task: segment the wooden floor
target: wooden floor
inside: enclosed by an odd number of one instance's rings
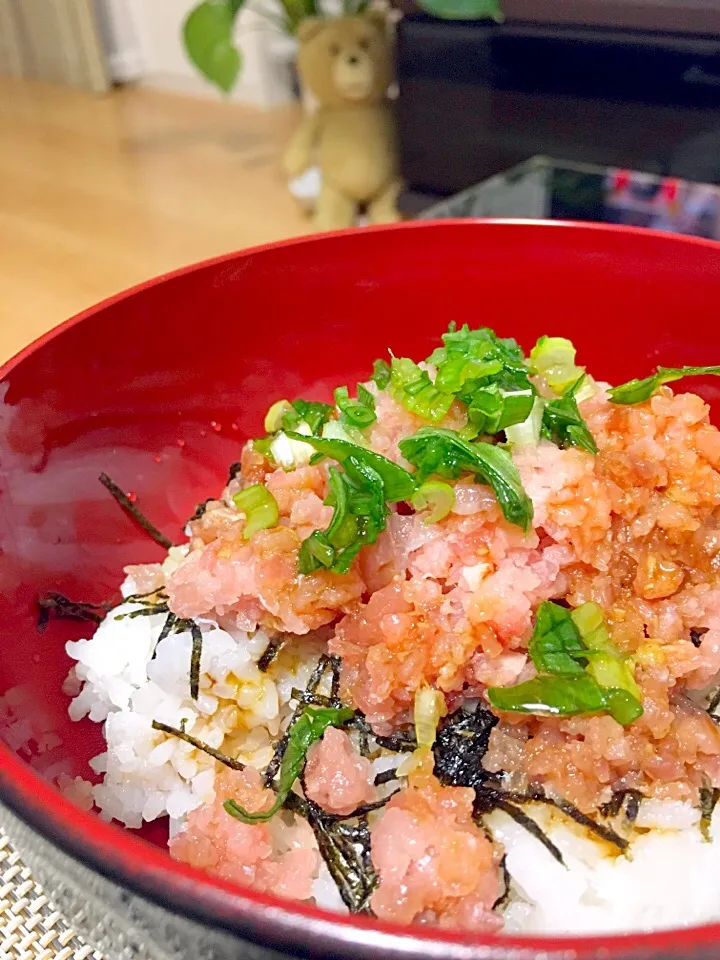
[[[231,104],[188,99],[141,89],[123,88],[101,98],[71,89],[0,78],[0,362],[52,326],[109,295],[149,277],[213,255],[310,231],[309,223],[287,191],[279,170],[279,155],[296,119],[292,109],[263,113]]]

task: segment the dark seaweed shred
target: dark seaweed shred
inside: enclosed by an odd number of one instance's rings
[[[174,613],[168,611],[168,614],[159,636],[153,649],[151,660],[155,659],[159,645],[163,640],[173,632],[178,619]]]
[[[227,485],[238,476],[241,472],[242,466],[240,461],[231,464],[228,469],[228,474]]]
[[[257,664],[258,668],[261,672],[266,672],[272,663],[274,662],[287,639],[287,636],[279,636],[270,640],[263,653],[259,659]]]
[[[307,820],[316,838],[320,852],[344,903],[352,914],[370,914],[370,899],[378,883],[378,879],[372,862],[369,824],[365,816],[360,816],[354,824],[343,821],[333,821],[324,816],[314,804],[308,804]]]
[[[377,774],[374,779],[374,784],[377,786],[383,785],[397,779],[397,768],[393,768]]]
[[[707,633],[709,628],[690,628],[690,637],[691,641],[696,648],[700,647],[702,641],[702,637]]]
[[[507,856],[503,855],[500,865],[500,870],[503,881],[504,891],[493,904],[493,911],[504,907],[509,897],[511,888],[511,878],[507,866]]]
[[[703,837],[706,841],[710,842],[712,838],[710,832],[711,821],[714,810],[720,796],[720,790],[706,785],[700,788],[699,794],[701,814],[700,828]]]
[[[52,591],[39,597],[37,601],[39,612],[37,623],[38,632],[43,633],[48,623],[51,618],[91,622],[99,625],[112,607],[107,603],[93,603],[81,601],[74,601],[57,592]]]
[[[708,713],[713,719],[717,720],[718,718],[715,713],[720,702],[720,688],[713,694],[713,695],[708,705],[707,710]]]
[[[192,637],[192,645],[190,665],[190,693],[193,700],[198,700],[199,690],[200,666],[202,651],[202,632],[199,625],[194,620],[177,620],[175,626],[175,632],[182,632],[189,629]]]
[[[149,603],[135,610],[115,615],[114,619],[118,620],[131,619],[135,619],[139,617],[152,616],[159,614],[166,614],[170,612],[168,606],[167,599],[159,599],[154,603]]]
[[[622,789],[614,792],[611,800],[600,808],[601,815],[608,818],[615,818],[625,806],[625,819],[631,826],[637,818],[643,796],[640,791],[632,789]]]
[[[509,792],[504,792],[503,796],[512,802],[520,804],[529,803],[541,803],[552,806],[576,822],[601,839],[615,846],[621,851],[625,851],[629,845],[627,840],[622,837],[608,826],[600,824],[585,814],[567,800],[556,800],[545,795],[541,790],[532,793],[524,794]]]
[[[492,776],[482,766],[482,759],[487,751],[490,733],[500,720],[480,702],[474,712],[469,713],[461,708],[446,718],[438,733],[433,750],[435,761],[434,772],[442,784],[455,786],[477,787]]]
[[[156,542],[167,550],[173,546],[172,542],[148,520],[116,483],[106,473],[101,473],[99,479],[125,512]]]
[[[189,523],[201,519],[204,515],[207,509],[209,503],[213,502],[214,498],[209,498],[197,504],[196,505],[194,513],[188,519],[185,523]]]
[[[484,784],[476,788],[476,796],[474,806],[474,819],[480,825],[484,827],[483,819],[485,815],[497,809],[503,811],[535,838],[544,846],[558,863],[565,865],[561,852],[545,833],[540,826],[517,805],[508,801],[505,797],[504,792]]]
[[[152,724],[152,728],[182,740],[217,760],[226,766],[234,770],[240,771],[245,768],[245,764],[224,754],[185,732],[184,728],[176,728],[153,719]]]
[[[339,657],[335,656],[330,656],[330,668],[332,673],[331,688],[331,697],[333,701],[339,704],[340,702],[339,695],[340,691],[341,669],[341,661]]]

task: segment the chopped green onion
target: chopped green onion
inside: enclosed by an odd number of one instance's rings
[[[282,399],[273,404],[269,409],[264,420],[264,428],[267,433],[275,433],[281,428],[284,415],[293,409],[289,401]]]
[[[541,336],[530,354],[530,361],[533,371],[542,376],[555,394],[562,396],[570,385],[576,382],[584,373],[584,368],[578,367],[575,363],[576,349],[570,340],[560,337]]]
[[[378,359],[374,361],[373,370],[371,379],[375,382],[379,390],[384,390],[390,382],[391,376],[390,365],[384,360]]]
[[[374,395],[361,383],[357,387],[357,396],[360,403],[372,410],[375,410],[376,404]]]
[[[535,392],[525,373],[517,374],[502,374],[486,385],[473,384],[472,391],[460,396],[468,405],[468,421],[482,434],[492,435],[513,425],[524,422],[531,414],[534,404]]]
[[[351,506],[351,498],[346,476],[334,467],[330,467],[328,477],[330,489],[330,497],[324,502],[334,507],[334,514],[325,534],[327,541],[335,548],[341,549],[353,543],[358,534],[358,523],[356,517],[350,512]]]
[[[329,569],[335,560],[335,549],[328,541],[326,535],[321,531],[315,530],[303,542],[300,549],[298,568],[301,574],[307,575],[322,567]]]
[[[311,434],[318,435],[322,427],[329,419],[333,413],[333,407],[329,404],[311,401],[299,400],[292,402],[292,409],[286,411],[282,416],[281,425],[284,430],[288,431],[293,430],[301,433],[300,427],[303,423],[307,425]]]
[[[634,379],[611,389],[609,393],[610,398],[613,403],[625,405],[636,404],[646,401],[658,390],[661,385],[681,379],[688,376],[720,375],[720,366],[687,366],[679,368],[667,368],[658,366],[655,374],[643,379]]]
[[[598,650],[599,651],[587,651],[592,654],[589,658],[587,673],[595,679],[602,688],[619,688],[632,695],[634,699],[640,701],[641,695],[628,662],[610,653]]]
[[[330,419],[322,428],[321,436],[325,439],[337,439],[352,443],[364,447],[368,446],[368,441],[363,435],[361,431],[340,419]],[[322,460],[323,454],[317,454],[318,458]]]
[[[280,431],[271,439],[270,452],[275,462],[286,471],[292,471],[297,467],[308,463],[312,454],[312,448],[307,443],[298,441],[289,437],[285,431]],[[303,422],[298,429],[298,435],[310,436],[310,428]]]
[[[643,707],[640,699],[624,689],[611,688],[606,691],[608,702],[608,710],[615,720],[622,725],[626,726],[638,719],[643,713]]]
[[[328,727],[341,727],[356,715],[351,708],[314,708],[307,706],[303,713],[291,728],[279,773],[276,799],[269,810],[252,813],[248,811],[234,800],[230,798],[223,803],[226,812],[245,823],[250,824],[269,821],[284,804],[304,766],[309,748],[321,738]]]
[[[348,388],[344,386],[336,388],[334,395],[336,404],[341,413],[344,420],[352,426],[362,429],[367,427],[376,421],[374,397],[364,388],[363,400],[360,399],[361,395],[359,390],[357,401],[349,399]],[[364,399],[369,397],[369,403]]]
[[[575,394],[580,388],[585,377],[584,373],[565,393],[562,397],[549,401],[545,404],[543,415],[542,434],[561,447],[577,446],[593,454],[598,454],[598,449],[594,439],[585,421],[579,412]]]
[[[278,504],[271,492],[262,483],[248,486],[233,496],[233,501],[238,509],[246,515],[246,522],[243,532],[243,539],[248,540],[257,531],[273,527],[277,524],[279,516]]]
[[[441,481],[427,481],[420,486],[410,502],[416,511],[430,510],[424,518],[424,524],[434,524],[445,518],[450,512],[455,502],[455,495],[453,487],[448,483]]]
[[[453,394],[441,392],[432,382],[429,374],[408,358],[392,358],[390,392],[394,399],[408,410],[424,419],[434,423],[442,421],[447,414],[454,400]]]
[[[597,603],[587,602],[573,610],[571,616],[587,649],[588,657],[587,671],[604,687],[618,687],[630,693],[637,701],[641,701],[641,693],[635,680],[632,668],[627,658],[623,658],[617,647],[611,639],[602,609]]]
[[[523,422],[511,425],[505,428],[506,441],[514,447],[536,446],[540,438],[545,402],[542,397],[536,396],[530,414]]]
[[[449,480],[456,479],[464,472],[473,473],[493,489],[505,518],[525,530],[529,530],[533,514],[532,503],[523,488],[518,471],[507,451],[498,446],[483,442],[471,444],[461,438],[457,432],[443,428],[423,427],[413,435],[400,441],[399,447],[403,456],[417,468],[415,476],[421,483],[434,474]]]
[[[617,648],[612,644],[602,608],[594,602],[586,602],[572,611],[570,615],[582,639],[588,648],[600,650],[608,650],[617,654]]]

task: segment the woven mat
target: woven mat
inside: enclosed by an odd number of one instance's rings
[[[4,831],[0,827],[0,960],[103,960],[102,955],[80,937],[43,893],[42,888],[35,881]]]

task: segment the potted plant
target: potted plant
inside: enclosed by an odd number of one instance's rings
[[[370,0],[342,0],[331,12],[321,0],[280,0],[272,5],[265,0],[203,0],[190,11],[183,28],[183,42],[189,59],[202,75],[224,93],[229,93],[233,89],[242,68],[242,57],[235,41],[236,22],[243,8],[250,7],[262,15],[270,28],[291,39],[294,48],[294,40],[299,24],[306,18],[336,15],[351,16],[362,13],[368,6]]]
[[[364,13],[371,0],[306,0],[279,0],[271,4],[266,0],[203,0],[190,11],[183,28],[183,41],[188,57],[201,74],[223,92],[228,93],[233,89],[242,68],[242,57],[235,41],[235,25],[241,10],[247,6],[259,11],[270,26],[290,38],[294,38],[300,23],[308,17],[349,16]],[[469,20],[487,18],[502,20],[500,0],[418,0],[419,6],[432,15],[445,19]]]

